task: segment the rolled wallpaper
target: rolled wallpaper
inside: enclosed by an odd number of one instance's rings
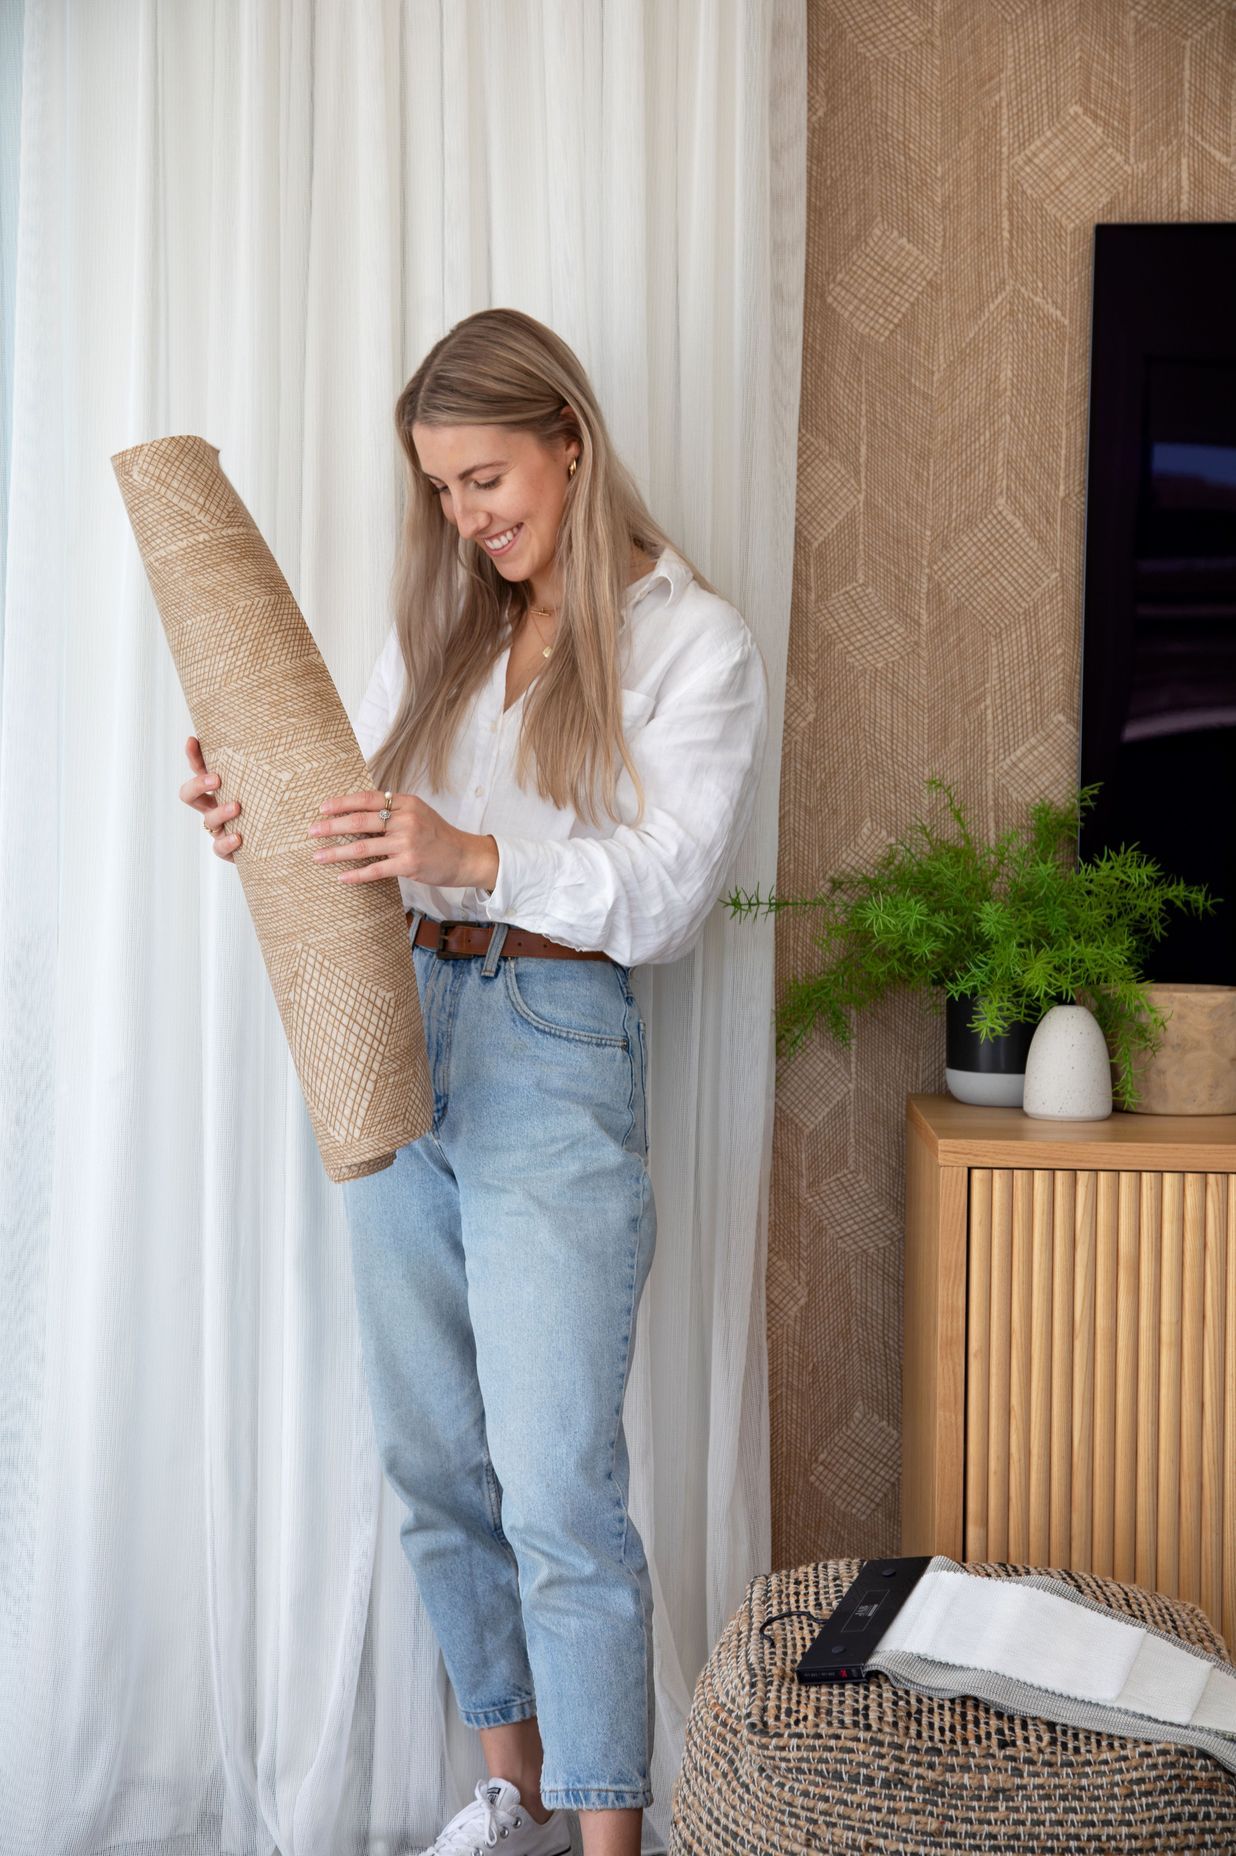
[[[398,881],[340,884],[336,874],[376,860],[313,863],[314,845],[355,842],[356,833],[320,840],[306,835],[325,797],[369,788],[364,758],[321,654],[275,559],[218,461],[218,448],[195,435],[174,435],[132,447],[111,458],[207,767],[220,775],[217,799],[240,801],[242,842],[234,857],[327,1175],[336,1183],[376,1172],[392,1163],[396,1148],[427,1133],[432,1123],[432,1093],[414,969]]]

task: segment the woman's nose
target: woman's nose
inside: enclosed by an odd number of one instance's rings
[[[484,512],[473,509],[459,509],[456,514],[457,523],[461,533],[465,538],[471,538],[475,533],[484,531],[488,523],[488,518]]]

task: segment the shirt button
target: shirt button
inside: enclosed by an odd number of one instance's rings
[[[477,786],[474,790],[475,792],[475,796],[482,796],[483,792],[483,788],[481,786]]]
[[[490,732],[495,732],[497,724],[491,721],[489,728]]]

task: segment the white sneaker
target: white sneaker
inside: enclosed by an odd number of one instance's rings
[[[423,1856],[485,1856],[485,1852],[502,1842],[505,1856],[570,1856],[573,1846],[566,1812],[554,1810],[543,1824],[534,1820],[521,1802],[520,1793],[512,1781],[492,1777],[477,1783],[475,1800],[463,1808],[445,1826]]]

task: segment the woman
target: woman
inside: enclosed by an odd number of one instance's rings
[[[409,487],[395,582],[395,619],[356,720],[374,790],[329,797],[310,833],[342,882],[398,880],[408,916],[434,1092],[433,1129],[381,1172],[344,1183],[363,1356],[384,1471],[406,1510],[400,1535],[441,1648],[462,1718],[478,1730],[490,1778],[436,1838],[434,1856],[505,1842],[510,1856],[547,1856],[570,1846],[566,1809],[579,1811],[586,1856],[638,1852],[653,1749],[652,1597],[643,1544],[627,1510],[629,1464],[621,1415],[640,1297],[655,1250],[656,1217],[647,1162],[646,1044],[630,968],[678,958],[696,942],[752,810],[768,722],[765,668],[744,620],[668,541],[614,452],[593,391],[575,353],[541,322],[501,308],[465,318],[433,347],[397,400],[395,421]],[[213,805],[197,742],[189,740],[194,776],[181,788],[230,862],[240,804]]]

